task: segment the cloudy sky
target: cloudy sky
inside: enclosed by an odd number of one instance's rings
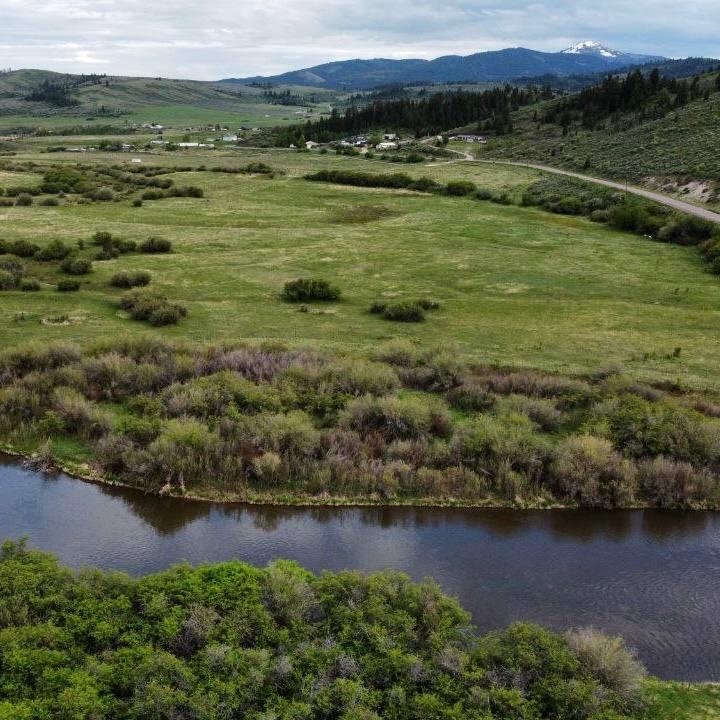
[[[296,3],[285,0],[217,0],[207,4],[184,0],[162,3],[137,0],[42,0],[38,4],[20,0],[0,0],[0,67],[32,67],[64,71],[209,79],[276,73],[338,59],[381,57],[399,58],[416,57],[428,58],[520,46],[557,52],[578,40],[595,39],[618,50],[682,57],[690,55],[720,56],[720,2],[716,0],[561,0],[537,2],[518,0],[393,0],[302,0]]]

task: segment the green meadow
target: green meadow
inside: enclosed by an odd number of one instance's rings
[[[327,166],[378,172],[406,171],[439,179],[472,179],[480,187],[519,193],[539,176],[535,171],[470,163],[430,164],[397,167],[380,161],[284,151],[255,151],[230,154],[161,153],[143,157],[146,165],[215,166],[261,161],[282,172],[274,178],[203,171],[174,173],[175,183],[201,186],[206,197],[164,199],[133,207],[129,201],[0,208],[0,237],[9,240],[25,239],[43,245],[57,238],[73,244],[103,230],[136,242],[157,234],[174,242],[170,255],[128,255],[95,264],[78,293],[59,294],[53,286],[62,275],[56,265],[30,261],[28,273],[44,282],[41,292],[3,292],[0,307],[0,343],[10,345],[29,340],[86,340],[149,331],[118,309],[119,292],[107,283],[120,270],[149,270],[155,287],[188,307],[189,316],[178,325],[153,332],[200,341],[251,341],[270,339],[352,353],[366,353],[385,340],[402,336],[424,346],[450,346],[467,359],[575,373],[617,365],[644,379],[678,378],[692,386],[715,386],[720,366],[718,278],[707,272],[696,250],[646,240],[577,218],[475,200],[382,189],[367,189],[306,182],[301,175]],[[307,313],[278,300],[284,282],[300,277],[326,278],[342,288],[342,302],[310,306]],[[442,306],[423,323],[408,325],[386,321],[366,312],[373,301],[419,299],[437,300]],[[2,173],[0,185],[34,184],[40,179],[38,173]],[[78,158],[31,151],[14,159],[72,163]],[[381,210],[379,219],[355,223],[346,210],[368,206]],[[83,162],[116,163],[128,157],[96,153],[81,157]],[[52,322],[67,314],[65,323]]]

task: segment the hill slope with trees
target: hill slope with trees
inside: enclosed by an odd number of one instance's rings
[[[531,161],[649,185],[673,192],[686,193],[691,200],[708,202],[717,208],[720,185],[720,158],[715,150],[720,129],[720,73],[715,72],[685,80],[666,79],[656,74],[607,79],[602,85],[584,90],[580,93],[520,109],[512,115],[513,133],[493,138],[478,156]]]

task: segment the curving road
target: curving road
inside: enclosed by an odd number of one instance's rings
[[[644,189],[639,187],[569,171],[538,164],[511,161],[489,160],[473,160],[477,162],[510,165],[535,169],[545,172],[573,177],[588,182],[629,192],[691,215],[716,223],[720,224],[720,214],[664,194]]]
[[[529,168],[559,175],[567,176],[634,194],[708,221],[720,224],[720,213],[715,212],[675,198],[665,194],[652,191],[639,187],[586,175],[579,173],[534,163],[499,160],[480,160],[475,158],[467,152],[451,149],[460,157],[456,160],[428,164],[434,166],[462,162],[475,162],[489,164],[498,164]]]

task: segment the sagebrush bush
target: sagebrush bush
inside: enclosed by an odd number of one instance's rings
[[[147,286],[151,281],[151,274],[146,271],[139,270],[135,271],[122,271],[115,274],[111,277],[109,284],[114,287],[125,288],[130,288]]]
[[[385,304],[381,312],[383,319],[399,322],[412,323],[423,322],[425,319],[425,313],[422,307],[416,302],[398,302],[394,303],[389,303]],[[371,312],[375,309],[376,308],[371,308]]]
[[[33,205],[33,196],[27,193],[22,193],[17,196],[15,201],[15,205],[25,207]]]
[[[92,262],[86,259],[69,256],[63,260],[60,266],[62,271],[67,274],[78,276],[88,274],[92,271]]]
[[[187,309],[179,304],[169,302],[166,297],[154,290],[132,290],[121,296],[120,307],[130,313],[131,317],[136,320],[146,321],[155,326],[160,326],[174,324],[187,315]]]
[[[68,278],[59,280],[56,287],[58,291],[63,292],[67,292],[78,291],[80,288],[80,282],[73,279]]]
[[[378,433],[387,441],[412,439],[432,436],[447,437],[451,432],[452,423],[444,403],[430,400],[426,401],[413,398],[384,397],[380,398],[364,397],[350,403],[341,418],[340,425],[364,435],[371,433]]]
[[[46,246],[38,250],[34,255],[35,259],[42,261],[64,260],[71,253],[71,248],[62,241],[58,239],[52,241]]]
[[[0,290],[4,290],[3,291],[15,289],[19,285],[19,280],[16,275],[6,270],[0,269]]]
[[[477,191],[476,185],[472,181],[462,180],[458,180],[454,181],[451,181],[446,184],[445,189],[446,194],[453,196],[465,196],[473,194]]]
[[[587,435],[569,437],[562,441],[554,451],[550,471],[551,486],[560,496],[584,506],[608,508],[627,506],[635,496],[637,471],[633,463],[619,454],[608,440]]]
[[[720,497],[720,483],[706,468],[697,469],[687,462],[677,461],[660,456],[639,463],[639,484],[644,495],[654,506],[670,509],[680,509],[700,506],[706,502],[715,503]]]
[[[638,704],[641,698],[643,683],[647,673],[642,665],[620,637],[611,637],[590,628],[569,631],[564,636],[569,647],[578,659],[583,669],[591,675],[600,678],[603,684],[615,692],[627,703]]]
[[[167,253],[172,251],[172,242],[164,238],[153,236],[140,243],[139,248],[140,252],[151,254],[152,253]]]
[[[287,282],[284,287],[280,297],[285,301],[290,302],[327,301],[337,301],[341,296],[341,292],[339,288],[328,281],[323,279],[316,279],[303,278]]]
[[[35,278],[23,278],[20,283],[20,289],[24,292],[33,292],[41,290],[41,285],[40,281]],[[1,288],[1,282],[0,285]]]

